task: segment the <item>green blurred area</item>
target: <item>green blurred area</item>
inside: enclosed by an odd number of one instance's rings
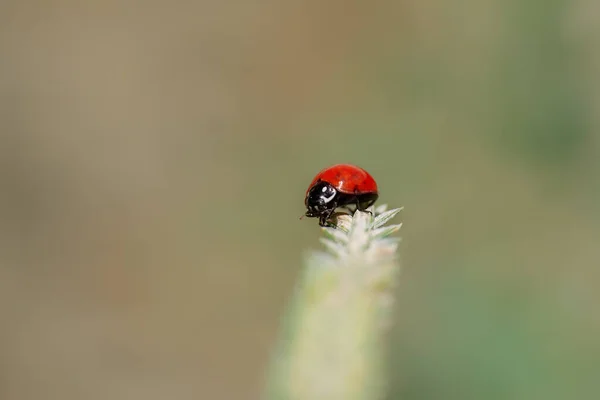
[[[600,238],[600,7],[595,1],[498,1],[250,2],[78,2],[64,1],[1,2],[0,6],[0,399],[258,399],[271,346],[306,250],[319,247],[317,222],[299,219],[307,184],[321,168],[339,162],[353,162],[372,172],[381,187],[380,203],[403,207],[403,269],[390,362],[393,374],[391,399],[594,399],[599,397],[600,355],[599,284]]]

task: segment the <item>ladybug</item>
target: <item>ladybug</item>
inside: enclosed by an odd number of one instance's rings
[[[327,168],[319,172],[314,178],[307,190],[305,195],[306,217],[319,217],[319,226],[329,226],[328,220],[336,208],[341,207],[351,209],[347,206],[356,205],[356,209],[362,211],[374,204],[378,197],[378,188],[376,183],[372,176],[362,168],[348,164],[339,164]]]

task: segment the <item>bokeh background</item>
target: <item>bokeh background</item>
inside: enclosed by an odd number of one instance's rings
[[[600,391],[600,244],[600,7],[595,0],[333,1],[145,1],[3,0],[0,9],[0,398],[8,400],[50,399],[259,399],[270,349],[306,251],[319,248],[317,221],[301,220],[305,188],[318,170],[339,161],[359,164],[374,174],[381,188],[381,203],[403,207],[403,270],[389,360],[393,376],[391,399],[598,399]]]

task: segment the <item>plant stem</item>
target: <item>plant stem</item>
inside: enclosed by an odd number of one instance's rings
[[[400,268],[397,258],[397,248],[399,239],[387,237],[400,229],[400,225],[382,226],[401,210],[385,211],[384,205],[371,213],[357,211],[354,216],[342,215],[337,220],[338,229],[323,228],[329,238],[321,240],[327,248],[327,253],[313,252],[309,256],[293,297],[288,313],[284,316],[281,336],[272,361],[268,382],[266,398],[272,400],[349,400],[380,399],[385,396],[387,384],[384,356],[386,347],[385,333],[391,322],[394,288],[397,283]]]

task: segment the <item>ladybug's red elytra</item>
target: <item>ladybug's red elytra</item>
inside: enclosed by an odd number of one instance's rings
[[[337,207],[347,207],[355,204],[357,209],[362,211],[374,204],[378,197],[378,190],[376,182],[370,174],[362,168],[348,164],[339,164],[327,168],[319,172],[315,177],[307,189],[305,197],[305,205],[307,209],[305,216],[310,217],[319,217],[319,226],[327,226],[331,225],[328,220]]]

